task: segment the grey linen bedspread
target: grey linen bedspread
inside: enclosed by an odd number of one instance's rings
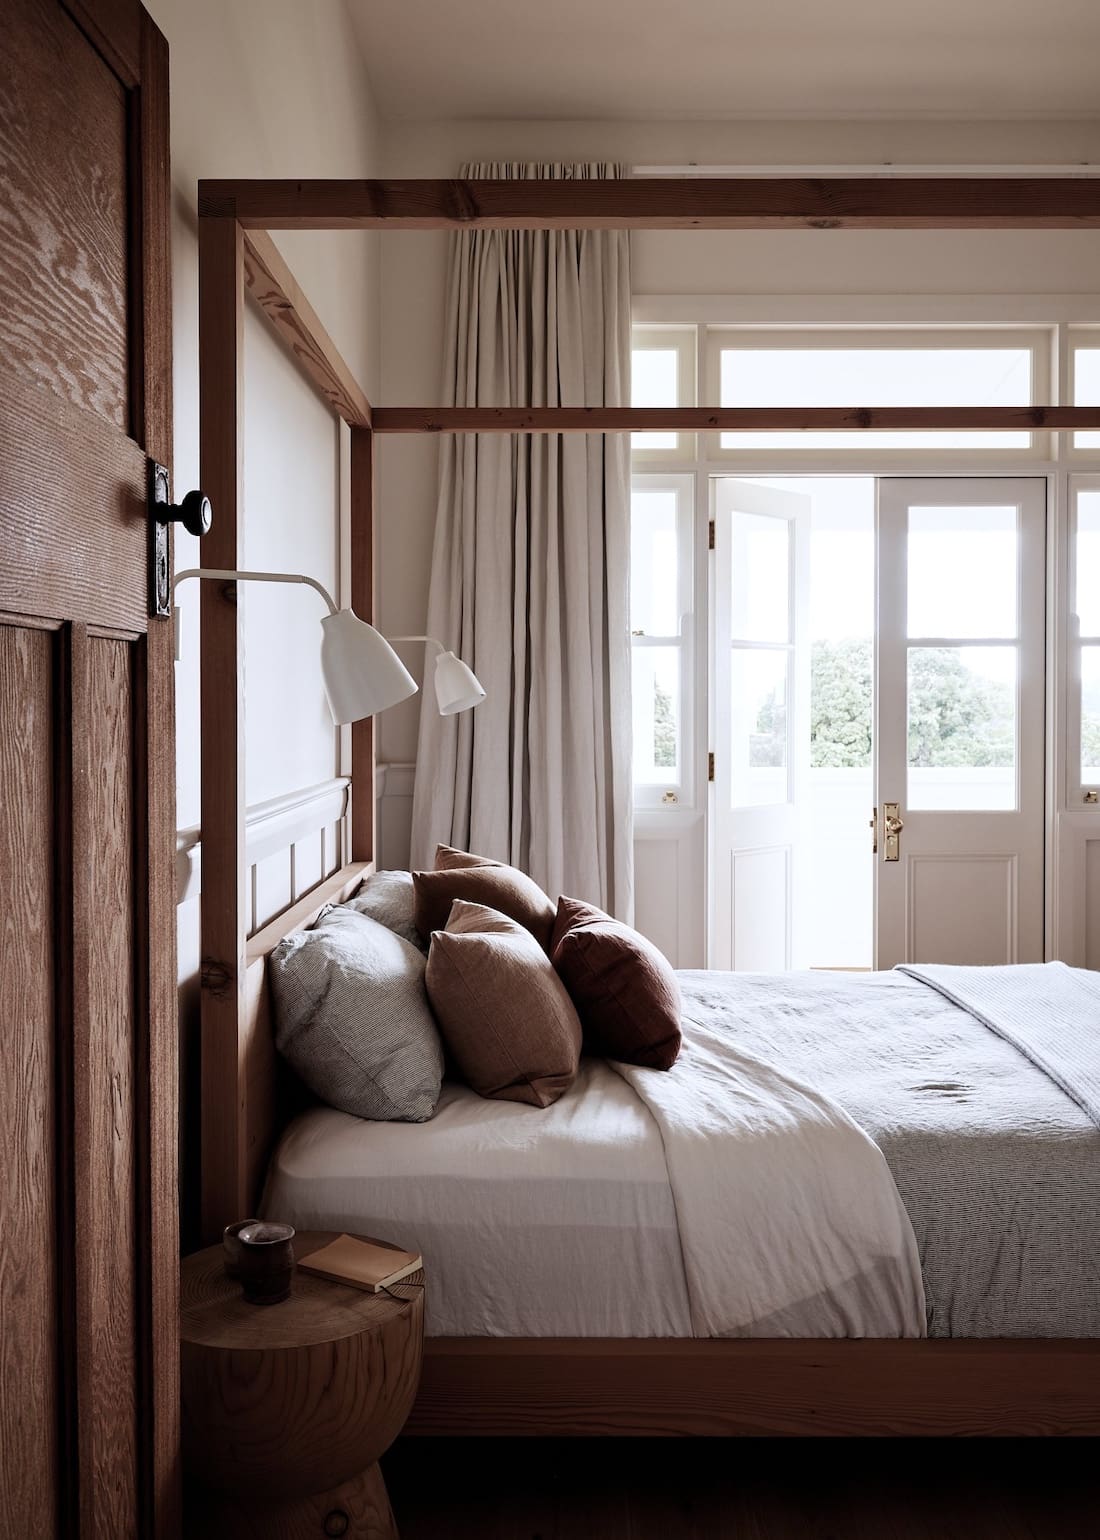
[[[916,1234],[924,1279],[930,1337],[1100,1337],[1100,1129],[1083,1107],[1020,1048],[935,989],[902,973],[755,975],[681,971],[685,1017],[732,1036],[750,1052],[802,1078],[835,1100],[880,1145]],[[1100,1015],[1093,1023],[1093,1053],[1100,1052]]]

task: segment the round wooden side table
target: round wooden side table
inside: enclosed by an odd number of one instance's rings
[[[188,1479],[188,1531],[196,1536],[232,1536],[234,1540],[310,1540],[344,1536],[351,1540],[398,1540],[378,1460],[403,1427],[418,1388],[423,1336],[423,1271],[416,1272],[386,1293],[373,1294],[296,1270],[290,1299],[271,1307],[248,1304],[238,1282],[225,1276],[221,1245],[194,1254],[183,1261],[181,1280],[181,1365],[184,1463]],[[299,1232],[294,1241],[298,1260],[335,1238],[337,1232]]]

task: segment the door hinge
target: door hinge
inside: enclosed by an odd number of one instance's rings
[[[716,534],[716,527],[715,520],[711,519],[708,526],[708,550],[715,550]]]
[[[708,782],[714,782],[715,778],[715,755],[714,751],[708,751]]]

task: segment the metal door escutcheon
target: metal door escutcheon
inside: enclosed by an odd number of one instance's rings
[[[900,858],[900,834],[905,826],[900,816],[900,804],[896,802],[886,802],[883,806],[884,850],[884,861],[889,862],[897,862]]]

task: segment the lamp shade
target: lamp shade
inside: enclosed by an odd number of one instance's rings
[[[441,651],[437,657],[435,669],[435,687],[439,713],[445,716],[457,713],[478,705],[486,698],[486,693],[472,670],[451,651]]]
[[[350,609],[343,609],[322,618],[321,662],[324,684],[331,713],[336,724],[345,724],[371,716],[417,693],[417,684],[386,639],[372,626],[358,618]]]

